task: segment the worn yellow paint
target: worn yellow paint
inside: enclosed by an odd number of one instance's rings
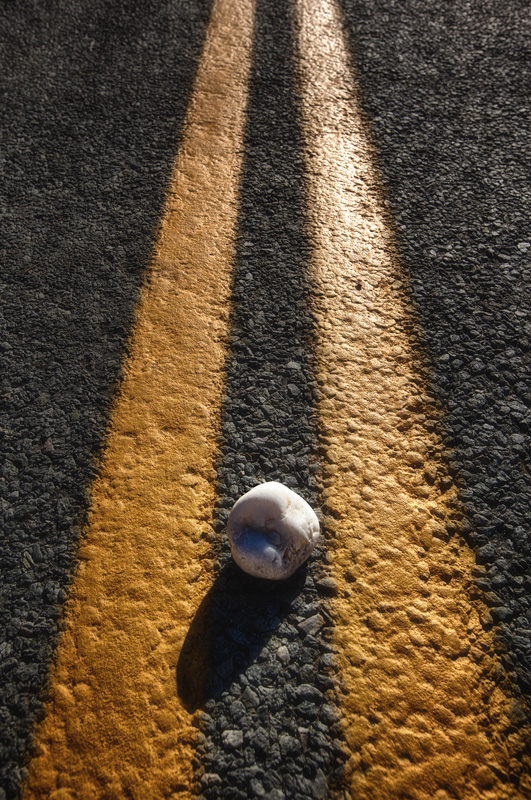
[[[296,0],[303,124],[308,175],[308,194],[311,232],[314,244],[312,276],[315,293],[316,353],[326,504],[332,529],[329,545],[330,569],[340,590],[332,605],[346,736],[350,757],[342,797],[381,800],[388,798],[492,798],[523,797],[508,781],[512,756],[521,754],[522,736],[509,734],[508,698],[491,677],[496,656],[485,610],[472,603],[468,592],[475,557],[458,535],[447,536],[458,513],[458,500],[444,465],[443,449],[434,430],[434,409],[419,373],[419,354],[411,344],[413,318],[403,275],[394,249],[392,228],[384,209],[374,160],[361,111],[336,0]]]
[[[253,0],[216,0],[186,120],[150,273],[141,297],[123,384],[113,410],[112,425],[99,478],[95,481],[89,523],[79,550],[79,565],[71,591],[45,718],[36,731],[36,753],[31,763],[23,797],[51,800],[133,798],[140,800],[192,796],[193,774],[191,763],[196,732],[193,717],[180,699],[176,679],[178,657],[188,629],[210,583],[212,566],[208,533],[214,498],[215,459],[229,311],[231,270],[252,35]]]

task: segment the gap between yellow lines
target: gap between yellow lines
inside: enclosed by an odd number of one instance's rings
[[[519,755],[522,740],[515,734],[508,736],[508,699],[489,676],[495,663],[493,635],[480,624],[481,607],[474,607],[467,592],[475,557],[457,535],[448,540],[446,526],[458,512],[457,497],[443,465],[442,448],[428,417],[434,417],[408,334],[415,326],[393,244],[392,229],[381,204],[378,180],[361,113],[336,0],[296,0],[302,107],[313,254],[312,278],[316,296],[317,376],[321,391],[319,406],[325,467],[326,505],[337,523],[328,545],[331,572],[337,580],[340,594],[332,601],[347,743],[351,753],[342,797],[384,799],[504,798],[521,796],[508,781],[511,755]]]
[[[210,584],[212,567],[207,531],[214,500],[213,483],[229,309],[232,261],[252,37],[253,0],[215,0],[170,188],[150,274],[141,297],[125,377],[112,413],[112,425],[99,477],[95,483],[88,526],[79,550],[79,564],[69,599],[45,718],[36,731],[36,748],[23,798],[94,800],[126,797],[141,800],[192,796],[194,728],[191,717],[177,696],[176,667],[181,646],[191,621]]]

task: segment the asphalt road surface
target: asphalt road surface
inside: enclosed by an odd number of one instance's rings
[[[531,566],[529,433],[531,426],[531,267],[530,20],[527,2],[468,0],[446,5],[417,0],[185,0],[120,3],[28,2],[2,5],[3,169],[0,293],[1,423],[0,798],[264,798],[271,800],[314,798],[523,798],[531,796]],[[280,584],[248,578],[234,566],[223,530],[232,504],[245,490],[264,480],[280,480],[305,497],[320,515],[323,540],[303,570]]]

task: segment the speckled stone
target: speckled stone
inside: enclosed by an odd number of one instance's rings
[[[291,489],[276,481],[272,481],[256,486],[247,492],[235,503],[228,520],[227,531],[234,560],[246,572],[256,577],[275,580],[288,578],[306,561],[318,541],[320,530],[318,518],[308,503]]]

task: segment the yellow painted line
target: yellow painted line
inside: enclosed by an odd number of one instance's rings
[[[346,737],[351,752],[343,797],[377,800],[388,798],[511,798],[523,796],[507,782],[511,756],[521,752],[522,737],[509,729],[508,698],[489,676],[494,665],[493,633],[484,630],[480,621],[481,608],[472,603],[467,590],[475,557],[458,535],[447,540],[446,525],[458,515],[458,499],[445,471],[442,446],[433,429],[434,410],[425,392],[418,355],[409,342],[414,320],[394,246],[392,229],[382,205],[379,180],[360,107],[337,0],[296,0],[300,75],[311,231],[314,244],[312,276],[316,297],[317,361],[327,509],[335,522],[329,545],[330,569],[340,588],[333,608]]]
[[[203,535],[208,529],[214,501],[213,483],[229,311],[231,272],[252,37],[253,0],[215,0],[149,278],[142,294],[122,388],[113,410],[112,425],[99,479],[95,482],[89,523],[79,550],[79,565],[71,591],[45,718],[36,731],[36,754],[31,763],[23,797],[53,800],[150,799],[193,796],[192,760],[196,735],[192,717],[178,696],[176,672],[180,649],[194,615],[211,582],[210,542]]]

